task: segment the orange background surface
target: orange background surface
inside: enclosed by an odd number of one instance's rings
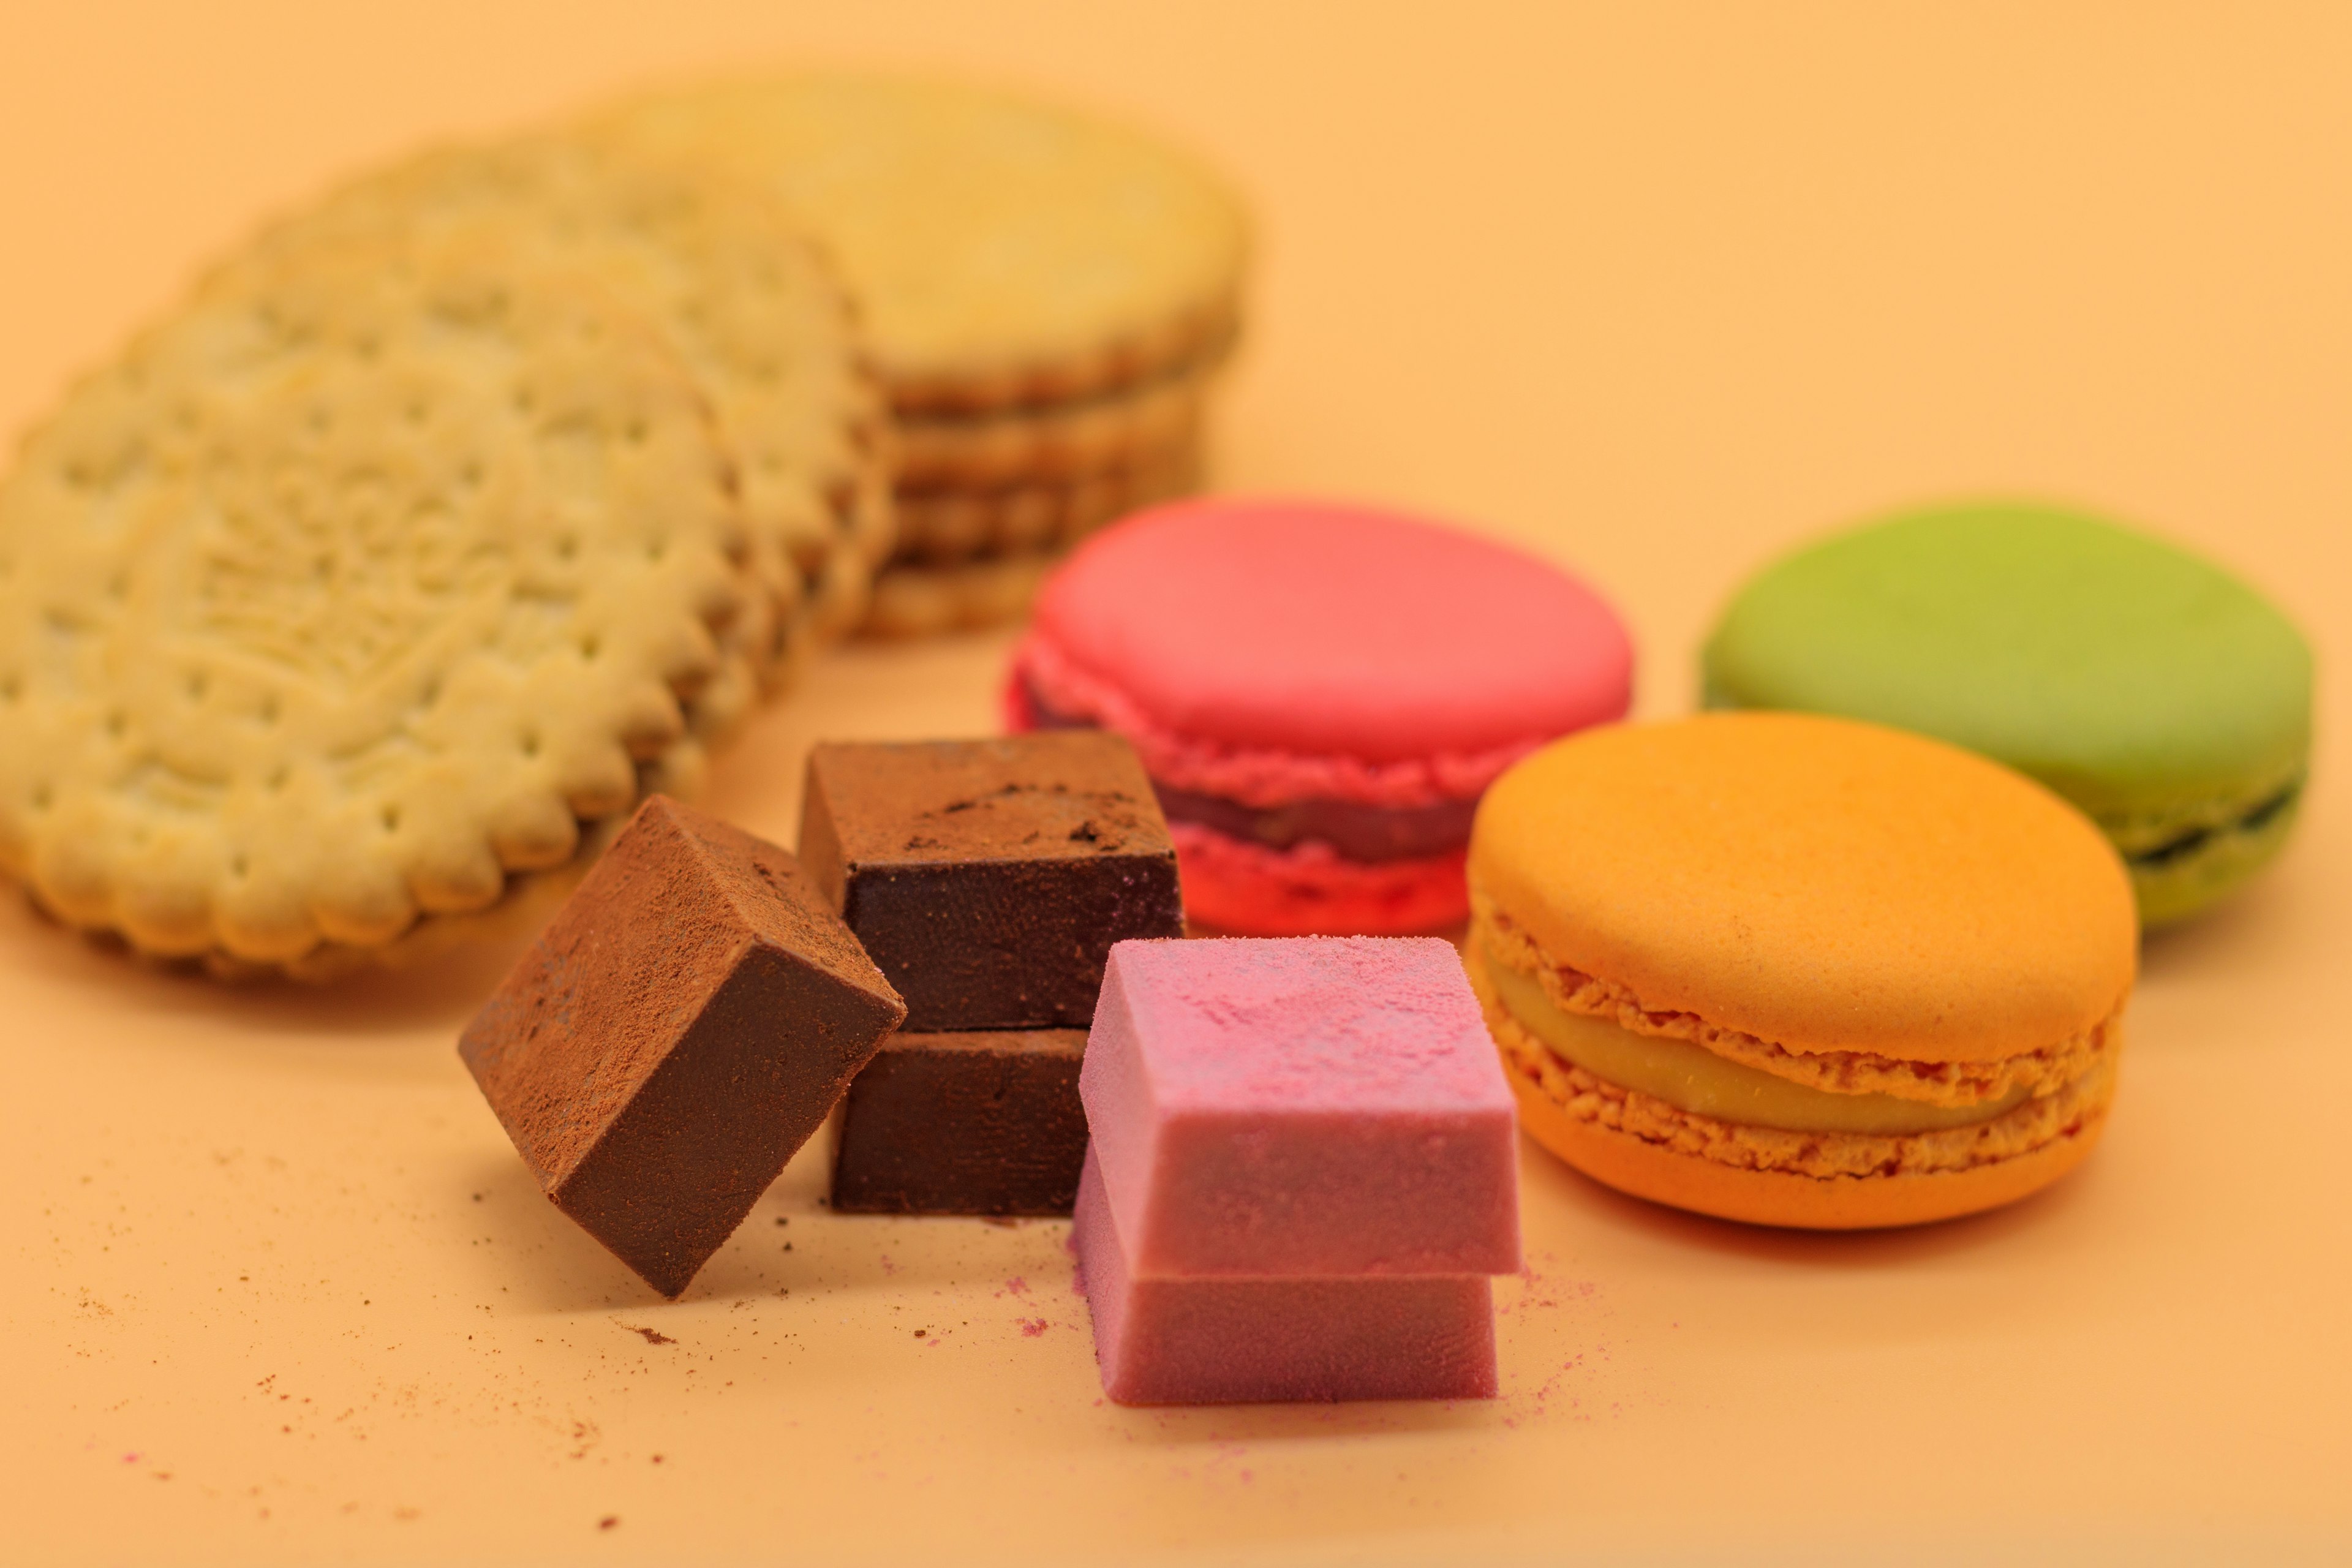
[[[659,1302],[541,1201],[451,1049],[505,953],[333,990],[226,989],[140,969],[0,903],[0,1559],[151,1563],[1149,1560],[1705,1559],[2328,1559],[2352,1554],[2352,1174],[2346,669],[2352,620],[2352,25],[2337,6],[1433,6],[574,4],[7,5],[0,18],[0,426],[19,427],[264,210],[425,138],[509,127],[657,75],[799,58],[950,65],[1036,86],[1166,127],[1230,168],[1264,222],[1252,332],[1220,420],[1220,486],[1344,493],[1436,509],[1570,561],[1619,598],[1639,633],[1643,712],[1687,709],[1696,639],[1736,579],[1789,541],[1881,507],[1962,489],[2032,490],[2116,509],[2211,551],[2282,599],[2320,646],[2323,740],[2305,824],[2282,867],[2221,913],[2148,945],[2114,1131],[2083,1174],[2005,1214],[1907,1234],[1811,1238],[1697,1221],[1617,1198],[1528,1153],[1528,1276],[1500,1287],[1504,1396],[1491,1405],[1132,1411],[1102,1404],[1058,1223],[833,1219],[804,1157],[677,1305]],[[1001,637],[837,655],[719,766],[713,805],[789,840],[809,741],[986,731]]]

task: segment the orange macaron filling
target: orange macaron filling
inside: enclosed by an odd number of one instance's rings
[[[1687,1039],[1630,1029],[1612,1019],[1569,1011],[1548,996],[1541,977],[1505,966],[1484,952],[1480,957],[1496,1000],[1522,1031],[1570,1066],[1630,1091],[1643,1093],[1682,1112],[1742,1125],[1793,1131],[1895,1136],[1979,1125],[2013,1110],[2031,1096],[2028,1086],[2019,1083],[1996,1099],[1948,1104],[1909,1099],[1881,1091],[1851,1092],[1819,1089],[1718,1055]]]

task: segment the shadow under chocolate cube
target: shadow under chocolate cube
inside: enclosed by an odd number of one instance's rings
[[[1091,1022],[1109,947],[1119,940],[1181,935],[1182,910],[1173,845],[1147,775],[1126,741],[1106,731],[1063,731],[984,741],[821,744],[811,752],[800,837],[800,859],[908,1005],[908,1031],[1085,1027]]]
[[[1073,1210],[1088,1136],[1077,1084],[1087,1036],[1079,1029],[902,1033],[893,1036],[851,1084],[837,1146],[830,1202],[843,1212],[1001,1215],[1066,1215]]]

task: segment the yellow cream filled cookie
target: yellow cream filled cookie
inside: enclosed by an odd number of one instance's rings
[[[1468,859],[1474,911],[1466,962],[1533,1137],[1590,1176],[1642,1197],[1727,1218],[1825,1229],[1888,1226],[1951,1217],[2011,1202],[2059,1177],[2086,1155],[2105,1126],[2137,948],[2132,891],[2121,863],[2088,819],[2022,775],[1939,743],[1862,723],[1796,714],[1756,712],[1589,731],[1534,753],[1491,786],[1477,815]]]

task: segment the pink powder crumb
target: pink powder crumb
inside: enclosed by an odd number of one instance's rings
[[[1048,1320],[1039,1319],[1017,1319],[1024,1337],[1036,1337],[1042,1335],[1051,1325]]]

